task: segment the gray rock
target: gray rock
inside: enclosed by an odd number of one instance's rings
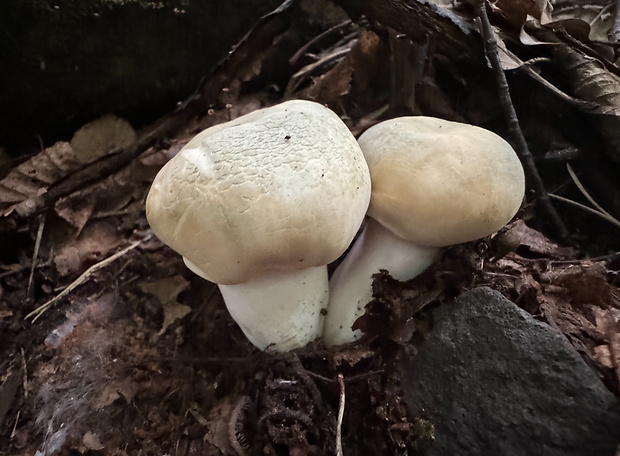
[[[435,441],[427,455],[434,456],[494,455],[597,456],[614,455],[620,439],[620,415],[616,398],[608,391],[565,338],[521,309],[498,293],[487,288],[481,288],[462,294],[453,305],[443,305],[436,313],[436,324],[428,339],[418,346],[418,355],[402,364],[404,396],[411,416],[428,420],[435,425]]]

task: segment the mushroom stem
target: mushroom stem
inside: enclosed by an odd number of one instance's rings
[[[267,273],[259,278],[235,285],[218,285],[230,313],[251,343],[260,349],[272,352],[283,352],[304,346],[319,337],[323,324],[322,310],[328,305],[328,281],[326,265],[301,270]]]
[[[360,330],[353,331],[351,327],[356,320],[365,313],[365,307],[372,299],[372,275],[378,273],[380,269],[387,269],[396,280],[409,280],[424,271],[437,257],[439,248],[417,246],[398,237],[372,218],[368,218],[368,224],[345,258],[335,271],[330,280],[330,294],[327,315],[324,322],[323,341],[326,346],[333,346],[351,342],[363,336]]]

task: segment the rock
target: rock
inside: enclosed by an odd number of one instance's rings
[[[418,344],[418,355],[402,364],[404,395],[411,419],[418,417],[428,420],[435,426],[435,441],[427,454],[431,456],[499,455],[596,456],[615,455],[620,438],[620,414],[615,396],[606,389],[566,339],[547,325],[538,321],[497,292],[484,287],[465,293],[452,305],[444,305],[435,312],[436,324],[428,339]]]

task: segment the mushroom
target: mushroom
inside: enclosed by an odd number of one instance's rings
[[[262,350],[285,351],[304,346],[320,335],[328,296],[327,264],[338,258],[350,244],[361,224],[370,200],[370,176],[362,153],[355,139],[340,118],[328,108],[314,102],[294,100],[248,114],[226,123],[206,129],[191,140],[156,176],[146,202],[147,219],[156,235],[182,256],[189,269],[203,278],[218,284],[228,310],[252,344]]]
[[[370,169],[372,189],[367,226],[330,280],[330,299],[322,339],[328,347],[354,341],[363,335],[360,330],[353,331],[351,326],[365,311],[365,305],[372,300],[372,275],[385,268],[397,280],[409,280],[423,271],[435,260],[441,247],[472,241],[492,234],[508,223],[518,210],[524,195],[524,172],[519,159],[509,144],[496,134],[475,126],[422,116],[395,118],[375,125],[362,134],[358,140]]]

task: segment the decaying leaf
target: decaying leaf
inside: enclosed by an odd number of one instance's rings
[[[549,0],[496,0],[489,2],[493,11],[502,17],[516,29],[521,29],[526,21],[527,15],[539,20],[545,24],[550,18],[551,6]]]
[[[128,122],[111,114],[109,114],[85,125],[78,130],[71,139],[70,144],[75,154],[76,159],[83,164],[89,163],[110,153],[119,148],[127,147],[136,141],[136,132]]]
[[[169,326],[178,320],[180,320],[186,316],[192,311],[191,307],[187,305],[174,302],[170,302],[165,304],[164,305],[164,320],[162,324],[162,327],[158,333],[159,336],[163,335],[166,331]]]
[[[109,222],[104,220],[98,220],[87,225],[77,237],[72,236],[64,243],[60,247],[54,258],[54,262],[60,275],[65,276],[81,270],[85,262],[100,261],[104,259],[107,255],[124,240],[116,228]]]
[[[91,431],[87,431],[82,438],[82,442],[88,450],[97,451],[103,450],[105,447],[101,442],[99,438],[96,434]]]
[[[388,271],[383,270],[373,276],[373,300],[367,304],[365,314],[357,319],[351,328],[355,330],[361,330],[367,335],[374,336],[379,335],[405,345],[411,338],[417,327],[414,315],[425,307],[439,298],[444,291],[444,283],[435,274],[435,270],[431,268],[424,273],[409,282],[401,282],[391,277]],[[428,285],[424,283],[426,276],[435,276]]]
[[[157,297],[161,303],[167,303],[176,301],[178,295],[188,287],[189,283],[180,275],[174,275],[176,276],[169,277],[148,283],[142,283],[140,286],[143,292],[151,294]]]
[[[557,0],[553,2],[553,12],[550,20],[543,22],[549,25],[561,25],[563,29],[567,31],[572,35],[581,40],[585,41],[589,40],[604,43],[616,43],[620,37],[616,36],[614,29],[615,18],[616,14],[615,9],[617,7],[614,3],[607,0],[589,0],[586,5],[570,0]]]
[[[570,248],[560,246],[542,234],[541,232],[527,226],[523,220],[518,220],[508,225],[506,229],[496,236],[493,240],[496,245],[508,246],[514,250],[518,247],[525,247],[530,252],[537,254],[544,255],[549,258],[557,259],[561,259],[569,257],[574,253]]]
[[[168,327],[174,322],[183,318],[191,312],[191,307],[180,303],[176,302],[177,296],[190,285],[181,275],[176,275],[148,283],[143,283],[139,286],[144,292],[156,296],[163,305],[164,315],[164,321],[158,335],[163,335]]]
[[[565,46],[555,46],[554,53],[564,72],[572,89],[576,96],[583,100],[598,103],[599,109],[595,112],[590,114],[593,122],[605,140],[607,146],[605,150],[610,158],[620,163],[620,77],[608,71],[601,62],[580,52]]]
[[[353,72],[353,68],[349,58],[346,58],[337,63],[336,66],[327,72],[313,79],[313,84],[304,95],[312,100],[318,100],[324,103],[331,103],[349,92]]]
[[[5,178],[0,181],[0,209],[7,209],[0,215],[6,215],[12,211],[12,206],[24,202],[29,198],[42,194],[52,185],[60,181],[80,169],[83,165],[91,162],[109,153],[118,147],[126,146],[135,141],[135,132],[127,122],[114,116],[109,115],[86,125],[76,133],[70,143],[64,142],[59,142],[41,152],[12,170]]]
[[[58,142],[15,168],[0,182],[0,209],[6,208],[12,204],[21,202],[46,190],[49,186],[78,169],[80,165],[70,144],[66,142]]]
[[[79,199],[75,198],[60,198],[55,205],[55,210],[59,217],[65,220],[76,229],[75,235],[78,236],[92,215],[95,204],[95,198],[89,198]]]

